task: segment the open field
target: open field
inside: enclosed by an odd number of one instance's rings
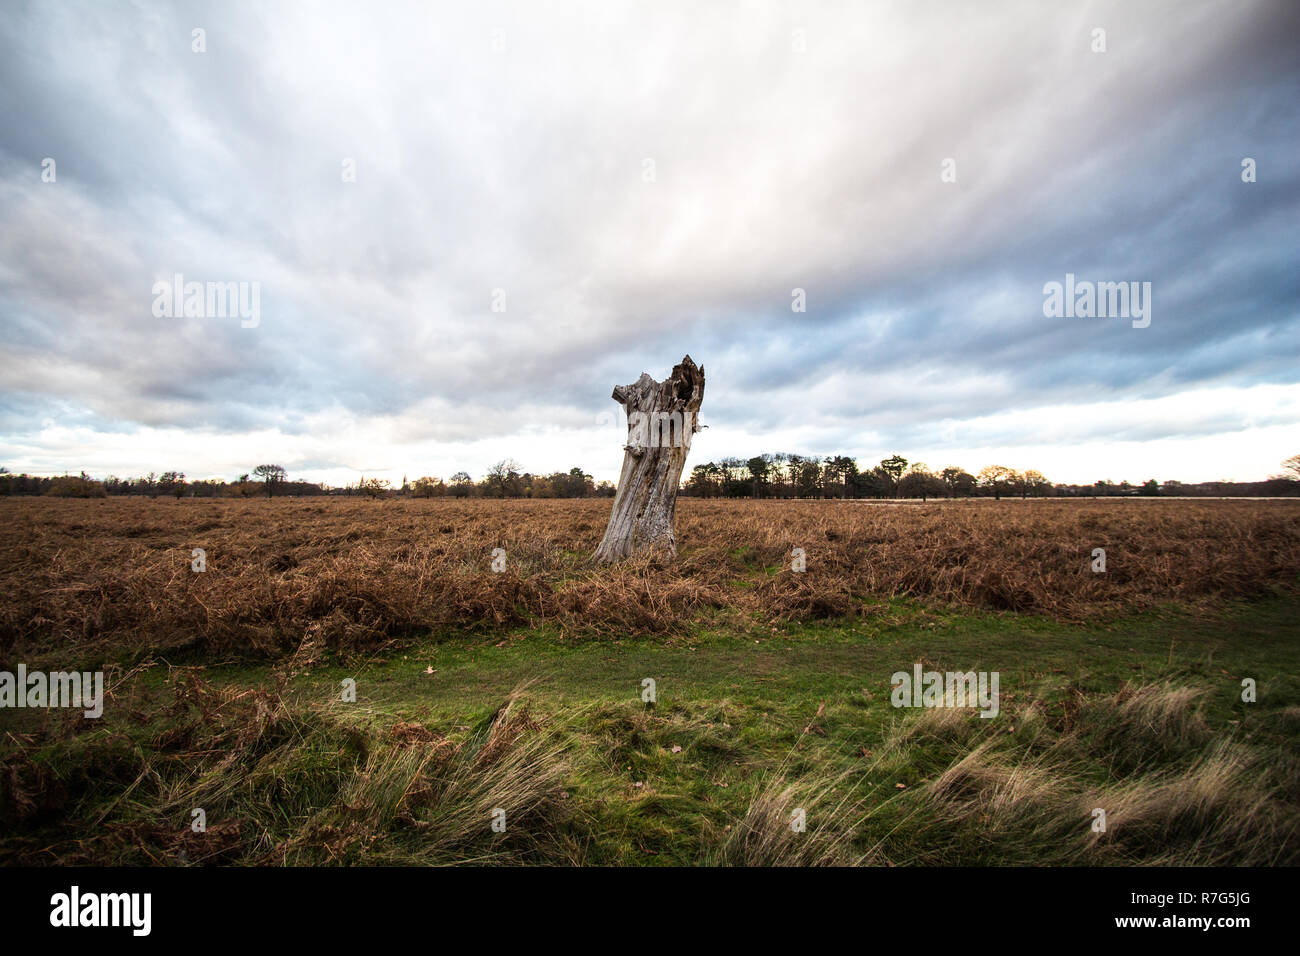
[[[108,500],[0,500],[1,670],[105,668],[109,690],[101,720],[61,710],[0,710],[0,863],[444,863],[449,862],[1002,864],[1006,863],[1293,864],[1300,860],[1300,659],[1295,621],[1300,608],[1300,505],[1284,501],[679,502],[679,561],[671,567],[592,568],[586,560],[602,534],[609,501]],[[890,676],[919,662],[927,669],[1000,672],[1001,709],[991,720],[959,708],[892,708]],[[807,572],[790,571],[791,548],[806,550]],[[1106,548],[1106,573],[1089,570],[1094,547]],[[1258,702],[1241,701],[1242,678],[1257,681]],[[207,570],[191,571],[191,548],[206,549]],[[356,702],[339,699],[343,679],[356,680]],[[506,571],[491,571],[492,549],[505,549]],[[1095,809],[1106,809],[1107,831],[1092,830]],[[805,811],[807,832],[791,829],[793,811]],[[645,678],[658,689],[654,704],[641,700]],[[489,828],[495,809],[504,810],[504,833]],[[189,830],[199,807],[208,831]]]
[[[150,500],[0,500],[0,578],[5,596],[0,621],[0,654],[85,653],[120,660],[161,651],[269,659],[296,652],[303,643],[342,651],[373,650],[389,642],[542,625],[576,637],[685,636],[702,622],[771,623],[869,615],[881,600],[902,595],[944,606],[1037,613],[1072,621],[1172,602],[1189,607],[1263,595],[1300,579],[1300,502],[968,501],[921,503],[680,501],[677,523],[680,560],[670,567],[593,568],[588,561],[604,530],[608,501]],[[791,549],[805,549],[807,572],[791,572]],[[1091,572],[1091,552],[1106,549],[1106,574]],[[193,548],[206,550],[207,571],[191,571]],[[506,571],[492,573],[492,551],[505,549]]]

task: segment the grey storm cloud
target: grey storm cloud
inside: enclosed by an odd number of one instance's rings
[[[0,28],[0,448],[19,461],[51,423],[103,435],[171,427],[229,436],[268,430],[323,441],[298,459],[302,469],[329,468],[350,458],[330,451],[332,427],[391,443],[448,442],[481,469],[474,443],[549,427],[584,427],[609,407],[609,388],[646,370],[660,376],[688,351],[710,372],[706,417],[713,428],[786,435],[814,451],[893,449],[1001,411],[1174,396],[1195,388],[1300,384],[1300,167],[1300,6],[1283,2],[529,5],[77,4],[11,3]],[[1045,318],[1042,286],[1070,272],[1084,279],[1153,283],[1153,324],[1137,331],[1124,320]],[[262,321],[246,330],[237,319],[155,317],[150,288],[178,273],[188,280],[259,282]],[[1230,414],[1044,430],[1062,446],[1110,432],[1128,441],[1213,433],[1237,424]],[[1259,181],[1242,183],[1242,158],[1255,159]],[[57,182],[41,181],[43,158],[57,161]],[[805,290],[807,312],[790,311],[794,288]],[[1094,28],[1105,29],[1106,52],[1094,52]],[[957,181],[939,176],[951,157]]]

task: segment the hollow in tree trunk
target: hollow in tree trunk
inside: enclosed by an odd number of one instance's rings
[[[634,384],[614,387],[612,398],[622,404],[628,417],[628,441],[613,508],[603,540],[594,555],[595,560],[608,563],[635,556],[676,557],[674,526],[676,496],[693,434],[700,429],[697,419],[705,384],[704,371],[687,354],[664,382],[657,382],[644,372]]]

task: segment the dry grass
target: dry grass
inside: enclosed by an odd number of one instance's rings
[[[174,669],[156,716],[133,727],[68,719],[32,734],[6,735],[0,765],[0,863],[206,865],[537,863],[648,862],[666,842],[676,846],[674,860],[729,866],[894,865],[1295,865],[1300,862],[1300,817],[1295,744],[1250,734],[1215,733],[1203,717],[1201,691],[1174,684],[1126,685],[1117,693],[1083,695],[1069,721],[1032,699],[1008,709],[1012,728],[952,707],[905,715],[886,727],[850,731],[874,758],[841,760],[836,745],[795,746],[777,761],[740,743],[771,732],[768,722],[727,705],[660,716],[636,704],[595,704],[548,715],[514,693],[474,727],[435,727],[338,704],[282,697],[279,689],[213,686],[189,669]],[[720,789],[708,784],[726,765],[760,776],[753,788]],[[208,832],[197,835],[188,827],[194,807],[205,809]],[[1097,808],[1106,813],[1104,833],[1092,828]],[[489,826],[496,811],[505,811],[505,831]],[[656,772],[656,764],[699,780]]]
[[[61,729],[8,738],[0,752],[0,824],[13,835],[0,851],[0,864],[241,864],[268,865],[580,862],[580,849],[566,840],[567,804],[562,786],[570,770],[563,740],[556,730],[532,718],[514,693],[479,727],[456,741],[420,724],[402,721],[387,724],[338,703],[304,704],[263,689],[222,689],[184,670],[172,683],[171,721],[133,735],[69,722]],[[189,827],[196,807],[205,811],[207,831],[197,834]],[[56,822],[57,839],[20,836]],[[502,814],[503,830],[492,830],[494,814]]]
[[[795,784],[778,775],[770,779],[748,805],[745,815],[731,830],[707,862],[719,866],[844,866],[885,863],[875,854],[864,854],[854,849],[855,828],[869,812],[862,797],[853,790],[846,775],[812,784]],[[800,811],[804,814],[803,829],[796,829],[793,814]]]
[[[596,568],[587,561],[603,533],[609,501],[146,500],[5,500],[0,501],[0,663],[65,647],[139,654],[185,647],[211,656],[282,657],[326,648],[356,651],[431,632],[550,625],[572,634],[621,636],[682,631],[703,614],[722,613],[775,621],[834,617],[866,611],[872,601],[903,594],[954,606],[1044,613],[1064,620],[1169,602],[1198,605],[1294,586],[1300,577],[1300,507],[1287,501],[988,501],[895,505],[854,502],[680,501],[677,525],[680,559],[675,565]],[[1093,574],[1089,567],[1093,547],[1107,549],[1107,574]],[[791,573],[788,558],[793,547],[806,549],[807,573]],[[491,573],[491,551],[499,546],[508,552],[508,571]],[[207,551],[207,572],[190,571],[191,548]]]
[[[954,843],[989,863],[1195,865],[1296,865],[1300,860],[1300,820],[1291,783],[1296,769],[1293,751],[1271,749],[1213,733],[1202,717],[1198,689],[1169,685],[1126,686],[1117,694],[1084,698],[1074,720],[1052,724],[1036,702],[1012,718],[1021,727],[1017,737],[997,733],[960,710],[932,711],[899,724],[884,750],[897,757],[927,746],[950,763],[920,792],[909,821],[910,839],[923,845],[914,862],[945,863]],[[1097,809],[1104,811],[1105,830],[1093,829]]]

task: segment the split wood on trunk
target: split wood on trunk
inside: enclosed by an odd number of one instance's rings
[[[623,405],[628,417],[628,441],[613,508],[603,540],[593,556],[597,562],[610,563],[636,556],[676,557],[674,518],[678,489],[693,434],[701,429],[697,420],[705,385],[704,371],[687,354],[664,382],[657,382],[644,372],[634,384],[614,387],[611,397]]]

